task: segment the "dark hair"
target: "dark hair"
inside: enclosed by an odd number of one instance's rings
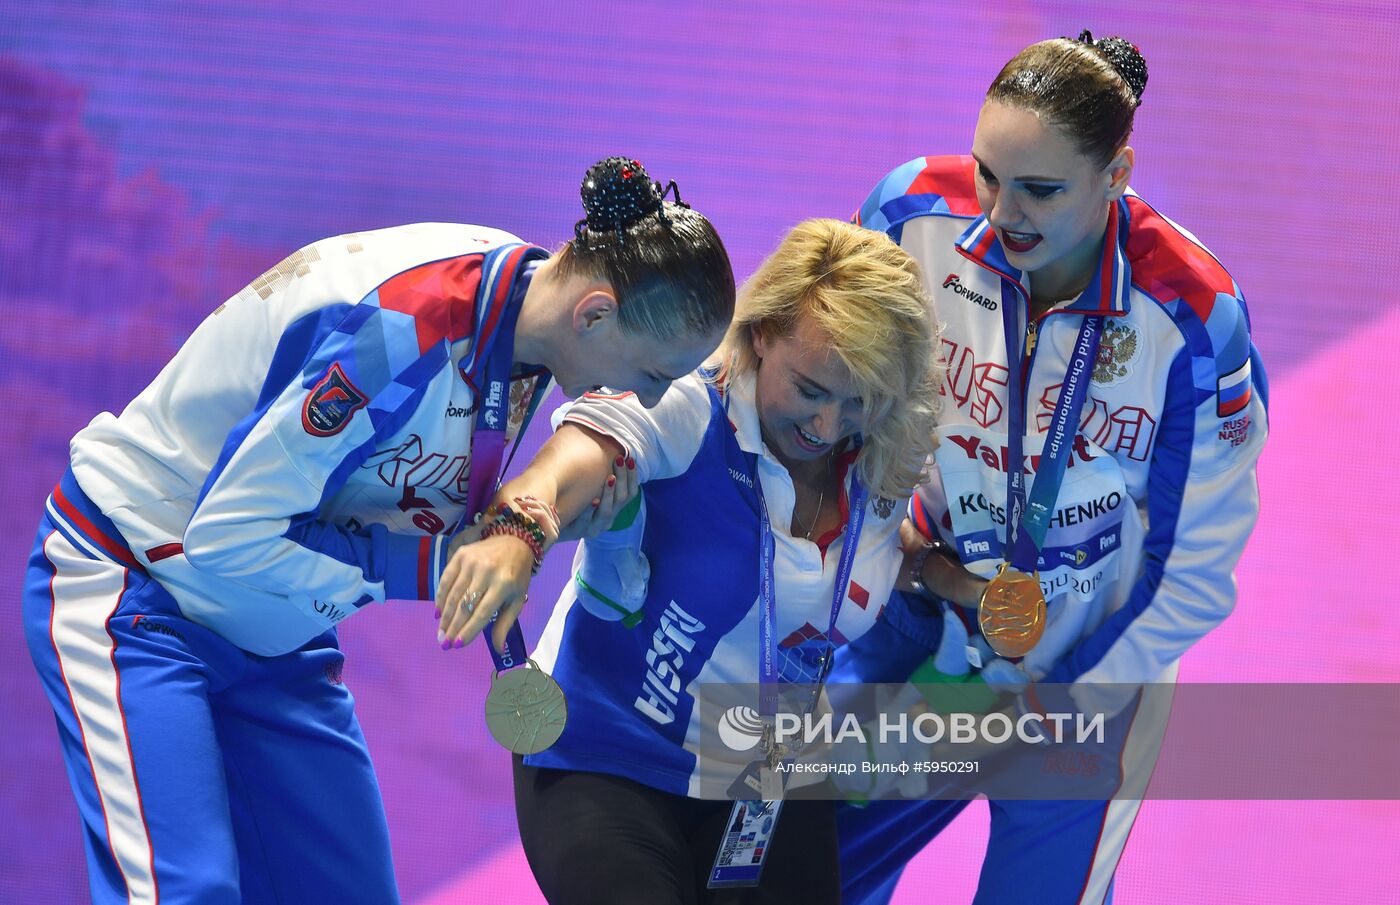
[[[1047,121],[1068,130],[1083,153],[1102,167],[1107,165],[1130,138],[1136,109],[1149,78],[1144,58],[1135,46],[1118,36],[1095,40],[1087,29],[1075,40],[1059,38],[1042,41],[1025,48],[1006,64],[988,89],[987,98],[1011,106],[1031,110],[1043,115]]]
[[[575,225],[575,236],[558,253],[558,272],[563,276],[581,273],[608,280],[618,300],[621,330],[631,334],[643,333],[664,341],[680,335],[706,335],[727,327],[734,314],[736,288],[732,269],[725,247],[708,219],[682,202],[673,181],[663,190],[635,159],[612,157],[592,165],[580,189],[586,216]],[[677,200],[668,202],[664,196],[674,190]]]

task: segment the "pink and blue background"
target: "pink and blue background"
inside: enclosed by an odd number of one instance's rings
[[[0,440],[0,596],[11,629],[0,634],[0,902],[84,902],[86,889],[79,829],[50,715],[17,626],[22,569],[44,498],[64,466],[68,438],[100,410],[121,410],[208,311],[295,247],[334,234],[426,219],[483,223],[551,247],[571,234],[581,173],[599,156],[635,155],[716,222],[742,279],[798,218],[849,215],[884,171],[919,154],[966,153],[982,92],[1005,60],[1029,41],[1086,28],[1125,36],[1143,48],[1152,74],[1137,124],[1135,189],[1213,248],[1245,290],[1272,384],[1270,443],[1260,467],[1264,514],[1240,568],[1237,612],[1185,657],[1183,681],[1400,682],[1400,594],[1393,579],[1400,487],[1394,476],[1400,309],[1393,272],[1400,261],[1400,100],[1390,81],[1400,65],[1400,9],[1381,1],[1141,4],[1103,2],[694,4],[273,2],[39,0],[0,6],[0,380],[6,412]],[[516,838],[507,757],[487,737],[480,715],[489,669],[483,651],[440,652],[426,607],[396,603],[345,624],[346,674],[381,775],[403,898],[412,903],[539,901]],[[1117,902],[1400,902],[1400,805],[1395,802],[1152,802],[1144,807],[1118,874]],[[986,832],[985,807],[975,806],[910,867],[897,902],[967,902]],[[562,551],[538,582],[541,605],[562,582]],[[533,638],[547,613],[537,604],[525,618]]]

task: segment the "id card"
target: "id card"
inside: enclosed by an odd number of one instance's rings
[[[769,846],[773,837],[783,801],[741,800],[734,802],[708,883],[708,888],[749,887],[758,885]]]

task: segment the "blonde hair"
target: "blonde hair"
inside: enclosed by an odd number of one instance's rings
[[[855,467],[873,497],[906,498],[925,475],[925,461],[936,445],[935,424],[940,405],[939,331],[916,262],[885,234],[833,219],[810,219],[797,224],[741,288],[734,319],[713,361],[721,381],[756,371],[760,362],[752,347],[755,335],[790,336],[804,319],[819,328],[847,368],[863,399],[863,444]]]

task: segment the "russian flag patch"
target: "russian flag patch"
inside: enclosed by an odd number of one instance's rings
[[[1250,362],[1247,357],[1241,367],[1230,373],[1219,377],[1217,387],[1217,413],[1219,417],[1226,418],[1236,414],[1245,409],[1251,400],[1252,392]]]

